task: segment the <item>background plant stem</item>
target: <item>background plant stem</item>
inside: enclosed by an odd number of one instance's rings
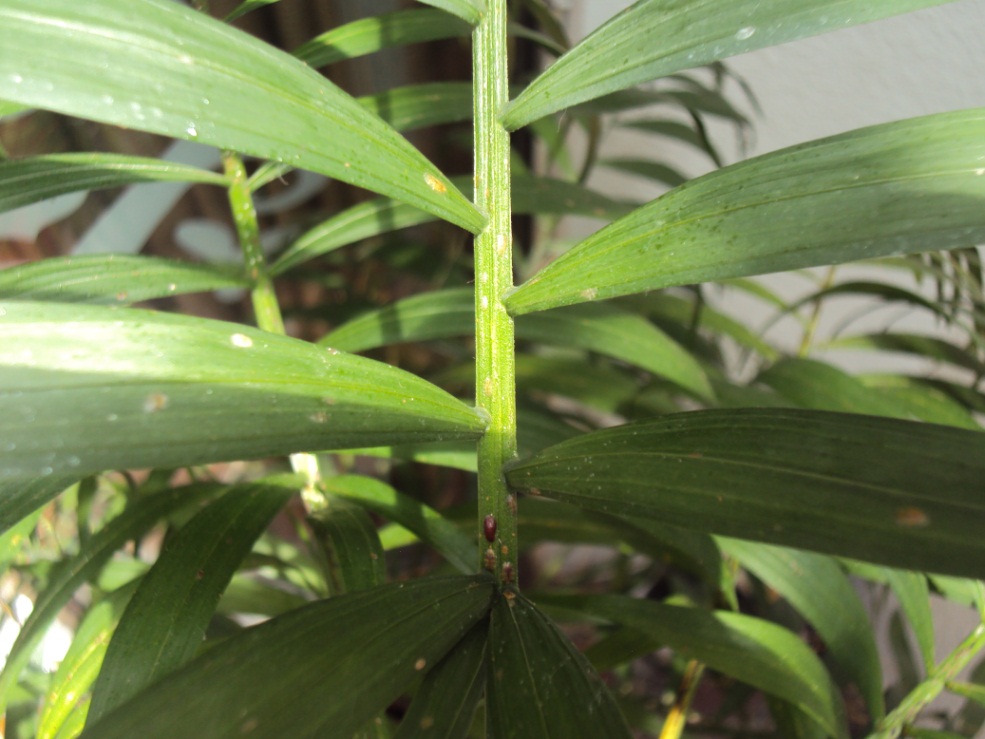
[[[256,211],[243,162],[240,156],[232,152],[223,152],[224,172],[233,180],[228,190],[228,196],[239,243],[244,257],[244,267],[252,284],[251,299],[258,327],[263,330],[282,335],[286,333],[281,312],[272,281],[267,270],[266,260],[263,254]],[[315,489],[321,475],[317,459],[313,454],[297,453],[290,456],[294,471],[304,475],[306,483],[302,492],[302,497],[309,511],[325,507],[324,496]]]
[[[516,429],[513,322],[502,303],[502,297],[513,286],[510,179],[510,136],[499,121],[499,114],[508,100],[506,0],[488,0],[486,12],[473,32],[473,53],[475,168],[475,204],[489,219],[485,230],[477,236],[475,246],[476,344],[476,405],[489,416],[489,426],[478,446],[479,534],[482,567],[493,568],[503,582],[515,581],[517,573],[516,501],[511,498],[502,473],[503,465],[516,455]],[[487,516],[493,516],[496,523],[494,541],[489,542],[483,532]]]

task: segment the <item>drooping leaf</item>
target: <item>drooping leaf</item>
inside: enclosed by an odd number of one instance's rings
[[[141,499],[140,504],[132,506],[91,537],[84,548],[76,555],[62,562],[52,575],[43,592],[38,595],[30,616],[26,619],[10,652],[0,678],[0,709],[7,705],[11,688],[15,685],[32,652],[44,636],[48,627],[62,608],[81,585],[95,576],[111,556],[126,542],[140,536],[161,518],[173,512],[194,505],[221,492],[219,485],[199,485],[172,488]]]
[[[707,137],[693,127],[677,121],[667,120],[651,120],[646,119],[626,121],[620,124],[624,127],[671,138],[696,148],[707,154],[714,164],[719,167],[724,166],[721,158],[717,151]]]
[[[425,736],[429,739],[466,739],[476,707],[482,695],[485,684],[485,669],[487,654],[488,622],[484,621],[474,626],[445,658],[428,673],[404,717],[394,739],[414,739]]]
[[[0,451],[0,469],[7,481],[86,474],[107,469],[177,466],[290,453],[378,444],[477,437],[485,425],[474,410],[429,383],[387,365],[318,348],[299,341],[234,324],[137,310],[47,303],[8,302],[0,329],[0,433],[6,444]]]
[[[613,305],[590,304],[523,317],[516,324],[517,338],[593,351],[631,363],[670,380],[701,397],[710,397],[711,389],[703,370],[687,351],[651,323],[639,316]],[[322,338],[319,343],[352,352],[361,351],[392,343],[442,338],[471,333],[474,329],[474,295],[470,289],[450,289],[411,297],[359,317],[339,327]]]
[[[727,540],[722,543],[726,551],[793,606],[814,628],[823,641],[825,649],[842,672],[846,683],[854,683],[864,699],[873,724],[880,721],[885,712],[880,661],[870,621],[860,600],[845,574],[833,560],[818,554],[736,540]]]
[[[504,122],[512,130],[563,108],[641,83],[741,53],[943,3],[948,0],[900,0],[890,3],[872,3],[865,0],[793,0],[781,3],[762,3],[757,0],[735,0],[726,4],[695,0],[642,0],[613,17],[544,71],[507,107]]]
[[[280,480],[272,478],[229,490],[221,497],[195,514],[167,544],[131,598],[110,643],[94,686],[87,724],[95,722],[142,690],[189,661],[200,648],[221,593],[270,520],[300,486],[297,479],[287,476]]]
[[[28,480],[18,479],[0,480],[0,533],[6,536],[13,526],[21,522],[59,493],[79,481],[84,475],[52,475]],[[10,445],[9,441],[5,447]]]
[[[493,588],[487,577],[426,578],[377,588],[314,603],[235,634],[114,711],[82,733],[82,739],[129,739],[137,735],[151,739],[179,736],[206,736],[212,739],[237,739],[245,734],[258,739],[280,739],[285,736],[349,737],[382,711],[421,671],[437,663],[488,610]]]
[[[946,362],[953,365],[971,370],[977,374],[985,374],[985,363],[973,351],[962,348],[942,338],[925,335],[906,333],[881,333],[846,337],[828,343],[828,347],[834,349],[866,349],[901,353],[936,361]]]
[[[506,298],[511,313],[520,314],[572,303],[681,285],[933,249],[949,249],[985,240],[985,218],[981,205],[985,196],[985,109],[969,109],[866,128],[757,157],[692,180],[608,226],[574,247]]]
[[[225,21],[228,23],[261,7],[279,2],[281,0],[243,0],[238,6],[225,17]]]
[[[335,495],[346,498],[405,527],[433,547],[452,564],[464,573],[474,572],[479,561],[475,542],[456,525],[442,516],[438,511],[400,492],[383,482],[369,477],[354,475],[341,475],[326,479],[324,483],[327,491]]]
[[[365,508],[334,495],[326,508],[315,512],[309,517],[309,522],[326,554],[335,580],[333,591],[338,594],[354,592],[382,585],[386,580],[384,553],[376,528]]]
[[[948,425],[977,430],[981,429],[969,410],[943,392],[931,386],[912,381],[907,378],[896,375],[888,376],[868,376],[857,378],[870,390],[886,397],[892,405],[899,409],[901,417],[909,417],[933,423]]]
[[[485,5],[484,0],[419,0],[420,2],[443,10],[464,20],[473,25],[477,24],[485,10]]]
[[[244,276],[215,265],[184,262],[152,256],[115,254],[94,254],[79,256],[53,257],[0,270],[0,298],[7,299],[121,305],[175,295],[236,287],[245,287],[250,284]]]
[[[324,33],[307,42],[292,53],[311,67],[317,68],[340,61],[376,52],[382,49],[440,39],[469,36],[471,32],[471,25],[445,12],[420,8],[415,8],[363,18],[338,27]]]
[[[433,125],[471,120],[472,114],[472,87],[470,83],[452,82],[442,82],[399,87],[357,99],[362,106],[384,120],[399,131],[409,131]]]
[[[612,158],[599,161],[600,165],[628,174],[637,176],[652,180],[670,187],[674,187],[684,184],[688,178],[672,167],[661,162],[637,158]]]
[[[106,650],[117,624],[137,586],[136,581],[113,592],[90,607],[75,632],[71,646],[60,663],[51,685],[46,693],[43,707],[39,720],[37,739],[56,739],[67,727],[76,726],[75,734],[80,733],[89,709],[89,691],[100,670]]]
[[[927,577],[922,573],[889,568],[885,568],[887,581],[897,598],[904,614],[914,633],[925,673],[930,674],[936,662],[934,625]]]
[[[110,188],[144,182],[174,181],[203,183],[224,186],[228,185],[228,179],[222,175],[180,163],[150,158],[101,153],[67,153],[0,161],[0,213],[9,210],[71,192]]]
[[[974,577],[985,575],[985,549],[978,531],[985,506],[978,491],[985,472],[985,433],[877,417],[788,409],[743,409],[686,413],[586,434],[545,450],[510,467],[506,476],[513,489],[535,491],[590,509],[643,518],[724,535],[831,553],[908,568]]]
[[[0,98],[107,123],[199,142],[288,163],[403,200],[474,232],[481,228],[485,219],[429,162],[406,141],[333,84],[300,61],[240,31],[180,4],[164,0],[142,0],[138,8],[129,0],[51,0],[39,5],[31,0],[11,0],[0,7],[0,45],[7,51],[0,59]],[[330,138],[318,133],[330,129]]]
[[[610,738],[629,737],[630,733],[619,710],[598,674],[553,623],[522,595],[507,593],[496,599],[492,608],[488,647],[489,655],[486,696],[487,723],[489,735],[502,739],[523,739],[536,736],[546,739]]]
[[[571,603],[585,612],[627,626],[708,666],[787,701],[834,737],[848,737],[840,696],[822,664],[806,644],[788,630],[773,623],[743,614],[670,605],[618,596],[551,597],[550,603]]]

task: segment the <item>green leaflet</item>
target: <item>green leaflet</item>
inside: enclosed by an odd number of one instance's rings
[[[943,4],[949,0],[898,0],[874,3],[869,0],[789,0],[765,4],[759,0],[732,0],[726,3],[709,0],[641,0],[603,24],[535,79],[507,108],[503,122],[514,130],[546,115],[605,94],[734,55],[918,9]]]
[[[279,0],[245,0],[226,16],[225,21],[230,22],[248,13],[261,7],[279,2]]]
[[[692,180],[608,226],[571,249],[506,298],[507,307],[514,314],[679,285],[925,250],[960,247],[985,239],[985,166],[985,109],[969,109],[866,128],[757,157]]]
[[[150,739],[197,736],[213,739],[239,739],[245,732],[255,739],[281,739],[286,736],[314,736],[347,739],[388,706],[424,670],[436,664],[488,610],[494,587],[488,578],[458,576],[446,578],[427,578],[375,588],[310,604],[232,636],[142,693],[85,731],[81,739],[132,739],[135,735]]]
[[[846,575],[832,559],[813,553],[734,540],[720,541],[727,553],[738,559],[742,565],[785,599],[816,629],[824,644],[826,652],[832,657],[847,683],[854,683],[864,699],[873,723],[878,723],[885,714],[881,665],[869,617]]]
[[[948,427],[867,416],[781,409],[744,409],[686,413],[586,434],[543,451],[508,468],[507,480],[514,489],[538,492],[593,510],[647,518],[697,530],[842,555],[901,567],[973,577],[985,575],[985,548],[979,530],[984,507],[979,486],[985,472],[985,434]]]
[[[822,664],[806,644],[791,632],[773,623],[742,614],[669,605],[619,596],[564,596],[550,599],[551,604],[571,603],[585,612],[622,624],[709,666],[789,702],[833,737],[847,737],[841,698]]]
[[[328,570],[325,576],[332,579],[332,592],[336,594],[356,592],[381,585],[386,581],[384,551],[375,526],[367,511],[362,506],[333,495],[327,507],[313,513],[308,520],[328,561]]]
[[[419,0],[423,3],[443,10],[464,20],[473,25],[477,24],[485,9],[485,5],[483,0]]]
[[[194,182],[225,186],[229,183],[225,176],[195,167],[151,158],[99,153],[68,153],[0,161],[0,212],[9,210],[71,192],[118,187],[137,183],[167,181]]]
[[[315,68],[378,51],[382,49],[440,39],[471,35],[471,26],[458,18],[437,10],[416,8],[363,18],[338,27],[324,33],[307,42],[293,52],[294,56]]]
[[[444,83],[431,83],[399,87],[372,95],[359,98],[358,102],[367,110],[380,117],[399,131],[409,131],[437,124],[470,120],[472,116],[472,87],[470,83],[448,82]],[[453,179],[451,183],[463,190],[460,181]]]
[[[475,411],[430,383],[381,363],[319,349],[311,344],[238,325],[177,315],[93,306],[9,302],[0,306],[5,315],[0,327],[0,412],[0,472],[4,483],[84,474],[109,469],[178,466],[308,451],[404,442],[478,437],[485,425]],[[40,495],[32,495],[33,508],[41,504]]]
[[[40,5],[32,0],[9,0],[0,7],[0,45],[6,52],[0,59],[0,98],[107,123],[204,143],[315,171],[408,202],[474,232],[480,230],[485,219],[433,166],[404,139],[331,83],[299,61],[242,32],[181,5],[165,0],[143,0],[137,13],[131,0],[50,0]],[[317,133],[331,129],[331,138]]]
[[[95,254],[73,257],[54,257],[0,270],[0,298],[7,299],[123,305],[162,297],[234,287],[248,287],[246,277],[214,265],[185,262],[150,256],[113,254],[109,255]]]
[[[526,739],[531,736],[546,739],[615,739],[631,736],[623,718],[598,674],[551,621],[523,596],[509,593],[496,599],[492,608],[488,648],[489,654],[486,701],[488,735],[500,739]]]
[[[130,540],[140,537],[161,518],[214,496],[222,490],[219,485],[197,485],[173,488],[143,498],[139,505],[132,506],[91,537],[82,550],[76,555],[62,562],[48,583],[46,590],[39,595],[10,652],[0,678],[0,709],[7,705],[11,688],[15,685],[32,652],[43,637],[48,627],[62,608],[82,584],[94,578],[114,552]]]
[[[669,380],[700,397],[711,397],[712,391],[703,370],[691,354],[646,319],[613,305],[591,304],[523,317],[516,322],[517,338],[597,352],[634,364]],[[363,351],[387,344],[468,335],[474,330],[474,297],[470,289],[450,289],[411,297],[363,315],[339,327],[322,338],[318,343],[351,352]]]
[[[87,724],[92,723],[191,659],[201,647],[208,625],[220,596],[244,558],[272,518],[302,484],[290,475],[279,480],[269,479],[233,488],[197,513],[168,543],[131,598],[110,643],[94,686]]]

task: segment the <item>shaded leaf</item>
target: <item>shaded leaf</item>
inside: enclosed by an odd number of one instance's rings
[[[222,186],[228,185],[228,177],[188,165],[158,159],[101,153],[67,153],[0,161],[0,212],[9,210],[71,192],[110,188],[139,183],[167,181],[204,183]]]
[[[334,591],[338,594],[355,592],[382,585],[385,581],[385,565],[383,549],[375,527],[365,508],[333,495],[327,507],[312,514],[308,520],[325,551],[336,580]]]
[[[434,668],[429,671],[403,719],[394,739],[409,739],[425,736],[429,739],[466,739],[477,704],[482,697],[486,677],[485,672],[487,648],[488,622],[484,621],[473,627],[451,651]]]
[[[297,479],[287,476],[280,480],[270,479],[232,488],[221,497],[196,513],[164,547],[155,563],[143,578],[129,602],[110,643],[94,686],[87,724],[95,722],[142,690],[189,661],[200,648],[221,594],[258,537],[299,486]]]
[[[796,550],[733,540],[721,542],[728,554],[738,559],[743,566],[786,600],[814,627],[847,683],[854,683],[864,699],[873,723],[878,723],[886,713],[882,690],[882,673],[877,649],[868,615],[846,575],[834,561],[824,556]]]
[[[183,316],[91,306],[9,302],[1,308],[6,314],[0,326],[0,436],[8,441],[0,451],[0,469],[7,481],[86,474],[107,469],[176,466],[372,444],[478,437],[485,425],[473,409],[419,378],[383,364],[319,349],[310,344],[238,325]]]
[[[299,61],[249,35],[177,3],[161,0],[144,0],[137,11],[130,0],[49,0],[40,5],[32,0],[8,0],[0,10],[0,45],[7,51],[0,60],[0,98],[119,126],[205,143],[267,159],[282,161],[406,201],[469,230],[478,231],[485,221],[476,209],[408,142],[322,76]],[[331,129],[330,138],[316,134]]]
[[[583,737],[587,739],[629,737],[630,733],[615,703],[598,674],[553,623],[522,595],[507,593],[495,600],[491,614],[486,701],[488,735],[503,739],[523,739],[533,737],[573,739]]]
[[[513,314],[667,287],[932,249],[947,249],[985,240],[985,167],[985,109],[974,109],[870,127],[757,157],[692,180],[606,227],[568,251],[505,299]]]
[[[483,0],[420,0],[422,3],[439,8],[464,20],[473,25],[477,24],[485,10],[485,4]]]
[[[469,36],[472,30],[469,24],[443,11],[417,8],[363,18],[338,27],[324,33],[307,42],[293,52],[294,56],[315,68],[378,51],[382,49],[447,38]]]
[[[945,362],[971,370],[979,375],[985,374],[985,363],[973,352],[937,337],[924,335],[903,333],[881,333],[847,337],[829,342],[826,347],[833,349],[865,349],[903,353],[931,360]]]
[[[236,287],[247,287],[249,283],[245,277],[215,265],[193,263],[142,255],[94,254],[48,258],[0,270],[0,298],[9,299],[121,305],[175,295]]]
[[[427,665],[437,663],[461,638],[463,633],[487,614],[493,588],[487,577],[457,577],[424,579],[376,588],[311,604],[234,635],[114,711],[82,734],[83,739],[129,739],[135,735],[152,739],[179,736],[207,736],[211,739],[238,738],[245,732],[258,739],[280,739],[285,736],[349,737],[384,709]],[[345,638],[325,638],[333,633]]]
[[[552,603],[572,603],[588,613],[625,625],[710,667],[787,701],[835,737],[847,737],[841,698],[822,664],[808,646],[791,632],[773,623],[742,614],[669,605],[617,596],[574,596],[551,598]]]
[[[506,476],[513,489],[535,491],[588,508],[742,538],[826,552],[908,568],[975,577],[985,575],[985,549],[979,531],[985,505],[979,494],[985,468],[985,434],[942,426],[855,415],[779,409],[745,409],[686,413],[590,433],[547,449],[510,467]]]
[[[872,3],[865,0],[793,0],[782,3],[762,3],[757,0],[734,0],[726,4],[697,0],[641,0],[609,20],[542,73],[506,109],[504,121],[509,129],[516,129],[550,113],[605,94],[734,55],[926,7],[942,4],[948,0],[897,0],[892,3]]]
[[[279,2],[279,0],[243,0],[237,7],[226,16],[224,20],[228,23],[248,13],[261,7]]]
[[[653,180],[671,187],[675,187],[684,183],[689,179],[675,169],[661,162],[636,158],[613,158],[601,160],[598,164],[629,174]]]
[[[933,618],[927,577],[923,573],[887,568],[885,572],[887,577],[887,581],[897,598],[909,624],[914,633],[925,673],[929,675],[933,670],[936,661],[935,654],[935,639]]]
[[[471,83],[447,82],[414,85],[395,88],[357,99],[362,106],[400,131],[409,131],[433,125],[472,120],[472,88]],[[461,183],[455,186],[461,188]]]

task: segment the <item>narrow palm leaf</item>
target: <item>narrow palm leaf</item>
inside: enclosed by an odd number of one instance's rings
[[[386,580],[384,553],[376,527],[365,508],[336,496],[332,496],[327,507],[316,512],[308,519],[327,557],[333,578],[333,591],[337,594],[354,592],[382,585]]]
[[[423,3],[443,10],[468,22],[473,25],[477,24],[485,10],[485,4],[483,0],[419,0]]]

